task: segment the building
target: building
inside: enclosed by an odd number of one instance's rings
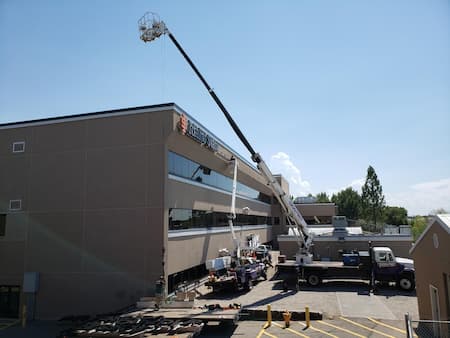
[[[355,250],[362,251],[368,251],[370,241],[373,246],[381,246],[390,247],[397,257],[401,257],[410,258],[409,252],[412,246],[413,238],[411,234],[395,233],[397,234],[365,234],[360,226],[349,226],[344,216],[328,216],[332,219],[332,224],[325,224],[309,225],[309,230],[314,237],[312,250],[313,258],[317,260],[342,260],[341,254]],[[277,236],[277,241],[279,246],[280,252],[289,258],[293,258],[298,250],[298,244],[291,228],[287,234],[282,234]],[[323,209],[326,210],[326,204]]]
[[[421,235],[417,240],[411,251],[412,258],[413,256],[416,273],[416,288],[418,301],[419,315],[421,320],[450,321],[450,214],[443,214],[435,216]],[[440,336],[447,331],[443,328],[436,325],[435,330],[441,329]]]
[[[4,124],[0,125],[0,295],[5,300],[0,310],[0,316],[18,316],[20,304],[27,304],[32,318],[49,319],[70,315],[105,313],[133,304],[142,296],[153,295],[156,280],[163,274],[169,292],[185,280],[198,278],[206,273],[203,262],[216,256],[219,249],[226,247],[232,250],[232,242],[227,225],[227,214],[230,210],[232,179],[230,158],[238,158],[237,232],[243,240],[250,234],[257,234],[263,244],[272,240],[272,223],[279,223],[280,210],[264,180],[256,169],[174,103]]]

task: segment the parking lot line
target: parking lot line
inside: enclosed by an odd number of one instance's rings
[[[275,322],[272,322],[272,324],[290,332],[302,337],[306,338],[310,338],[310,337],[299,332],[289,328],[285,328],[285,327]]]
[[[374,319],[370,317],[368,317],[369,320],[379,325],[381,325],[391,329],[397,331],[401,333],[406,334],[406,331],[398,328],[381,322]]]
[[[389,338],[395,338],[395,336],[389,335],[380,331],[370,328],[366,326],[353,321],[348,319],[344,317],[341,317],[339,318],[350,323],[357,326],[367,330],[371,331],[380,335],[382,335]]]
[[[326,322],[321,321],[317,321],[318,323],[329,326],[342,331],[348,333],[357,337],[363,338],[367,338],[366,337],[352,331],[337,326]]]
[[[321,333],[328,336],[335,338],[340,338],[336,336],[320,329],[316,328],[312,326],[309,326],[308,328]],[[297,322],[300,324],[304,326],[304,327],[308,326],[302,322]]]
[[[257,338],[261,338],[262,335],[266,335],[272,338],[277,338],[277,336],[271,334],[265,331],[269,326],[268,322],[266,322],[266,323],[260,331],[256,337]]]

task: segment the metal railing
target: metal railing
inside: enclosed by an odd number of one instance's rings
[[[405,322],[407,334],[406,337],[409,338],[417,337],[424,338],[450,338],[450,321],[419,320],[412,320],[409,314],[405,314]]]

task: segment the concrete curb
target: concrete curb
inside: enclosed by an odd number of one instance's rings
[[[241,319],[244,320],[267,321],[267,310],[247,309],[242,309],[240,313]],[[305,312],[300,312],[290,311],[291,315],[291,320],[296,321],[305,321]],[[272,310],[272,320],[279,321],[283,321],[283,312],[285,311]],[[310,320],[322,320],[322,313],[316,312],[310,312]]]

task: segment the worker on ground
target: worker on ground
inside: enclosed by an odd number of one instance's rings
[[[165,284],[166,286],[165,280],[163,275],[161,275],[159,279],[156,281],[155,286],[155,308],[158,309],[159,309],[165,298]]]

